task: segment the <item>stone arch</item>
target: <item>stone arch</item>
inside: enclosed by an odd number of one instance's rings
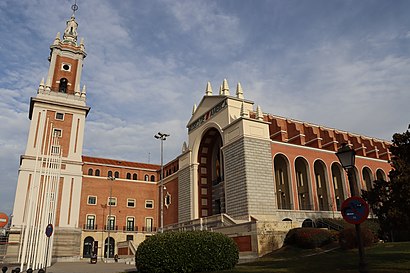
[[[381,169],[377,169],[376,174],[376,175],[377,180],[381,180],[388,181],[386,180],[386,176],[385,172]]]
[[[316,227],[316,225],[315,221],[309,218],[305,219],[302,223],[302,227]]]
[[[295,160],[295,165],[296,185],[299,208],[301,210],[309,210],[313,209],[312,207],[310,195],[309,190],[309,171],[308,162],[302,157],[297,157]]]
[[[276,191],[277,205],[278,209],[291,209],[292,200],[291,189],[290,170],[289,172],[290,166],[288,159],[282,154],[276,154],[273,161],[274,163],[274,175]]]
[[[205,217],[220,214],[226,212],[225,199],[224,164],[223,156],[221,148],[223,146],[222,137],[218,129],[212,127],[205,131],[202,136],[198,151],[198,194],[199,198],[198,199],[199,217]]]
[[[114,257],[115,247],[115,241],[113,237],[109,237],[110,241],[109,254],[109,258],[113,258]],[[104,257],[107,258],[108,246],[108,236],[105,240],[104,245]]]
[[[83,258],[91,258],[92,252],[93,250],[94,238],[90,236],[88,236],[84,239],[83,246]]]
[[[369,167],[364,167],[362,170],[362,176],[364,183],[366,187],[366,190],[369,191],[373,188],[373,180],[372,173]]]
[[[330,209],[330,205],[328,192],[328,181],[327,177],[326,167],[325,163],[321,160],[316,160],[314,163],[314,170],[316,186],[316,191],[318,200],[319,208],[320,211],[329,211]]]
[[[334,192],[335,200],[335,204],[338,211],[340,211],[342,202],[347,198],[346,192],[344,186],[344,177],[343,172],[344,172],[340,164],[338,163],[333,163],[331,167],[333,185],[332,185]]]

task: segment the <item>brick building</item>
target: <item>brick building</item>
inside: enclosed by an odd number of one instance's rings
[[[74,259],[89,258],[93,253],[102,258],[115,255],[132,255],[140,242],[157,231],[160,223],[161,199],[163,200],[164,230],[210,229],[230,235],[238,244],[242,253],[260,255],[280,246],[286,231],[293,227],[301,226],[304,221],[324,217],[339,217],[341,201],[363,189],[369,189],[376,178],[387,179],[390,142],[265,113],[251,101],[245,98],[241,85],[237,83],[235,95],[231,93],[228,83],[225,79],[216,95],[209,82],[206,86],[205,94],[187,123],[188,141],[182,145],[182,153],[164,165],[163,196],[160,196],[160,169],[158,165],[86,156],[82,154],[85,120],[90,109],[86,102],[86,88],[80,88],[82,64],[86,54],[83,40],[77,44],[77,24],[73,15],[68,21],[63,37],[58,33],[51,47],[50,64],[47,81],[42,80],[36,96],[31,98],[29,116],[31,121],[26,150],[21,158],[8,257],[34,268],[43,267],[47,243],[52,249],[48,259]],[[350,184],[335,154],[341,143],[346,143],[356,151],[356,163]],[[50,222],[54,227],[53,239],[48,241],[43,231]]]

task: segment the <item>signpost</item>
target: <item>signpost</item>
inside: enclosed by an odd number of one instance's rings
[[[369,207],[365,200],[357,196],[353,196],[345,200],[342,204],[341,210],[342,216],[346,222],[350,223],[355,225],[356,230],[356,234],[359,247],[359,273],[368,273],[367,267],[367,263],[365,261],[365,256],[363,244],[361,237],[361,233],[360,224],[366,220],[369,214]]]
[[[48,238],[47,242],[46,257],[45,264],[45,268],[44,272],[46,273],[48,261],[48,257],[50,242],[50,238],[53,233],[53,226],[50,222],[50,224],[48,224],[46,228],[45,233]]]

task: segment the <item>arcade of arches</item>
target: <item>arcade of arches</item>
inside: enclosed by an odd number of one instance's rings
[[[386,176],[383,170],[379,169],[373,174],[369,167],[363,167],[361,172],[363,183],[360,184],[359,173],[356,168],[350,171],[351,178],[351,185],[345,178],[344,171],[339,163],[332,163],[329,169],[325,162],[319,159],[314,162],[313,167],[314,178],[311,177],[311,171],[308,162],[302,157],[297,157],[294,162],[294,168],[292,168],[287,157],[282,154],[277,154],[274,158],[273,162],[274,166],[274,176],[276,189],[277,205],[278,209],[287,210],[314,210],[325,211],[340,210],[342,201],[352,195],[350,193],[359,194],[361,189],[366,190],[372,187],[373,176],[379,179],[385,179]],[[295,182],[291,179],[295,176]],[[331,183],[328,178],[332,179]]]

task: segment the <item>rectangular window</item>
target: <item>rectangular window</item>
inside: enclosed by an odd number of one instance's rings
[[[117,200],[117,198],[115,197],[110,197],[112,198],[108,198],[108,202],[107,202],[109,206],[116,206]]]
[[[59,155],[60,153],[60,146],[55,146],[54,144],[51,148],[51,154],[54,155]]]
[[[127,217],[126,230],[129,231],[135,231],[135,222],[134,217]]]
[[[297,172],[297,179],[298,185],[299,187],[303,187],[304,183],[303,179],[303,175],[302,172]]]
[[[133,241],[134,237],[133,235],[126,235],[126,240],[129,241]]]
[[[146,225],[145,230],[148,232],[152,232],[153,230],[153,218],[146,218],[145,221],[145,227]]]
[[[127,199],[127,207],[131,207],[131,208],[135,207],[135,204],[136,200],[134,199]]]
[[[153,209],[154,207],[154,201],[152,200],[146,200],[145,203],[145,208],[149,209]]]
[[[95,196],[88,196],[87,204],[92,205],[96,205],[97,203],[97,197]]]
[[[58,137],[61,138],[62,136],[62,130],[60,129],[54,128],[53,131],[53,135],[54,137]]]
[[[337,181],[337,177],[335,176],[333,176],[334,189],[337,190],[338,188]]]
[[[64,113],[56,112],[55,119],[58,120],[64,120]]]
[[[95,228],[95,215],[87,215],[87,220],[86,224],[85,229],[90,230],[94,230]]]
[[[107,230],[116,230],[115,227],[115,216],[108,216],[107,219]]]
[[[316,177],[317,187],[320,188],[322,187],[321,180],[321,176],[318,174],[316,174]]]

